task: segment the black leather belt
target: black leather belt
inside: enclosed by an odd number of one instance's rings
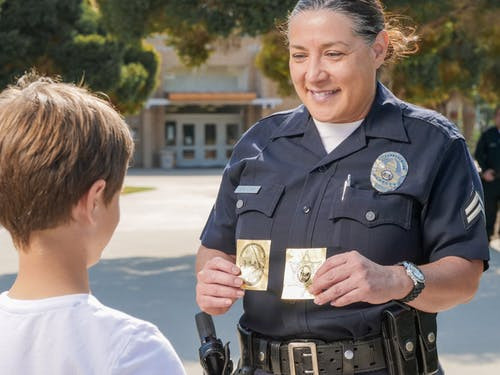
[[[308,374],[312,375],[329,374],[348,375],[380,370],[386,367],[382,337],[376,337],[361,341],[346,341],[326,342],[318,340],[277,341],[256,334],[238,326],[240,338],[242,362],[243,366],[248,366],[260,369],[273,374],[291,375],[300,374]]]

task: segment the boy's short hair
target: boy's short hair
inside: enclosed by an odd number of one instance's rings
[[[16,246],[27,246],[34,231],[52,228],[70,221],[72,209],[95,181],[102,179],[106,181],[104,193],[105,203],[109,203],[114,195],[121,189],[129,160],[133,151],[133,144],[128,127],[122,118],[109,103],[81,87],[29,73],[18,80],[17,84],[9,87],[0,93],[0,222],[10,233]]]

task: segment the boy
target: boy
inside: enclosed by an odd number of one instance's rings
[[[0,94],[0,224],[9,231],[19,255],[19,273],[10,290],[0,295],[0,374],[44,375],[91,374],[148,374],[185,374],[179,359],[169,342],[154,325],[104,306],[90,294],[87,268],[97,263],[119,220],[119,195],[133,146],[127,126],[119,115],[104,101],[81,88],[28,74],[20,79],[16,86],[9,87]]]

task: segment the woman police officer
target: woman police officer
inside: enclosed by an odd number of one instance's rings
[[[244,296],[244,313],[239,323],[243,368],[271,373],[326,373],[351,374],[436,373],[437,367],[433,314],[471,300],[489,258],[485,232],[481,185],[464,141],[454,125],[438,114],[401,101],[376,80],[377,71],[387,58],[406,53],[405,34],[389,26],[379,0],[300,0],[290,15],[287,33],[289,42],[291,79],[303,105],[294,110],[275,114],[259,121],[240,139],[224,172],[216,203],[201,236],[202,245],[197,254],[197,302],[202,310],[213,315],[225,313],[237,299]],[[261,288],[243,291],[240,269],[235,263],[237,247],[246,243],[268,260],[258,275],[268,277]],[[305,282],[303,293],[294,300],[288,272]],[[387,312],[399,306],[410,306],[411,318]],[[415,358],[417,344],[430,358]],[[396,349],[387,348],[392,339]],[[309,292],[312,299],[303,298]]]

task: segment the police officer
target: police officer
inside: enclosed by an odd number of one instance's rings
[[[500,199],[500,105],[495,110],[495,126],[487,129],[481,136],[478,142],[475,153],[475,157],[481,168],[481,177],[484,191],[486,218],[486,224],[488,239],[493,235],[498,206]]]
[[[437,369],[435,318],[435,313],[468,301],[473,297],[489,258],[484,226],[481,185],[463,138],[448,120],[436,113],[401,101],[376,80],[377,71],[386,60],[408,52],[404,33],[387,25],[380,0],[300,0],[290,15],[288,25],[291,79],[303,106],[262,119],[243,135],[225,169],[216,202],[201,236],[202,245],[197,254],[197,302],[202,310],[213,315],[225,313],[238,298],[244,297],[244,313],[239,323],[242,352],[240,367],[241,373],[308,374],[400,374],[435,373]]]

